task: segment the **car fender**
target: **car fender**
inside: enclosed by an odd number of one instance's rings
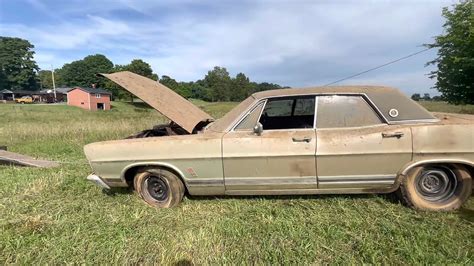
[[[468,165],[472,167],[474,167],[474,162],[469,161],[464,159],[444,159],[441,158],[437,159],[432,159],[422,160],[414,162],[411,162],[404,166],[398,175],[400,176],[401,175],[405,176],[408,172],[410,170],[417,166],[425,164],[442,163],[457,164],[461,164]]]
[[[125,183],[126,183],[125,177],[125,173],[132,168],[138,167],[155,166],[159,166],[167,168],[173,170],[183,182],[187,188],[187,184],[185,176],[181,170],[172,164],[165,162],[148,161],[144,161],[142,162],[138,162],[130,164],[123,168],[120,175],[120,179]]]

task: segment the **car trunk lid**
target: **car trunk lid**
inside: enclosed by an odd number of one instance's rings
[[[156,81],[128,71],[123,71],[110,74],[99,74],[97,75],[105,77],[119,85],[145,102],[169,119],[180,126],[189,133],[193,133],[197,125],[214,120],[211,116],[172,90]]]

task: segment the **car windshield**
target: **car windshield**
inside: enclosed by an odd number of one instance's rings
[[[235,107],[221,118],[216,120],[215,122],[211,123],[207,129],[211,131],[218,132],[224,132],[231,124],[233,122],[239,117],[239,115],[246,111],[255,100],[254,96],[250,96],[247,98]]]

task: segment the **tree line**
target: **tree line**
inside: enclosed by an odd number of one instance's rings
[[[443,97],[441,96],[435,96],[431,97],[429,93],[424,93],[422,97],[421,94],[417,93],[414,94],[412,94],[411,99],[415,101],[444,101]]]
[[[115,64],[104,55],[97,54],[88,56],[82,59],[66,64],[61,68],[55,71],[56,77],[56,84],[60,86],[84,86],[88,87],[94,84],[98,87],[111,91],[115,98],[122,99],[133,98],[130,94],[114,83],[104,78],[95,76],[96,73],[112,73],[122,71],[129,71],[149,78],[155,80],[168,87],[182,96],[186,98],[191,98],[200,99],[208,101],[239,101],[258,91],[282,88],[280,85],[265,82],[261,83],[253,82],[243,73],[239,73],[235,77],[231,77],[226,68],[217,66],[207,72],[204,78],[196,81],[186,82],[181,82],[177,81],[168,75],[164,75],[160,77],[154,72],[149,64],[141,59],[134,59],[129,64],[123,65]],[[44,88],[52,88],[51,71],[45,70],[40,70],[39,75],[41,83]]]
[[[133,99],[133,96],[114,83],[102,77],[95,76],[99,73],[112,73],[120,71],[130,71],[157,81],[173,90],[184,97],[189,98],[201,99],[207,101],[239,101],[258,91],[283,88],[280,85],[266,82],[259,83],[253,82],[243,73],[239,73],[232,78],[225,67],[216,66],[201,79],[189,82],[180,82],[167,75],[158,76],[153,70],[149,64],[141,59],[135,59],[125,65],[115,64],[103,54],[88,55],[82,59],[65,64],[60,68],[55,70],[55,87],[72,87],[76,86],[89,87],[93,84],[97,87],[111,91],[116,99]],[[0,89],[19,90],[30,90],[53,89],[53,83],[51,70],[40,70],[34,59],[34,47],[29,41],[18,38],[0,37],[0,56],[1,60],[0,83]]]
[[[103,78],[97,77],[95,73],[109,73],[126,70],[154,79],[167,86],[186,98],[194,98],[209,101],[238,101],[257,91],[282,88],[280,85],[266,82],[261,83],[253,82],[243,72],[232,78],[226,68],[217,66],[210,70],[202,79],[191,82],[180,82],[167,75],[159,76],[154,72],[149,64],[140,59],[132,60],[128,65],[115,65],[104,55],[97,54],[87,56],[82,59],[68,63],[55,71],[57,86],[90,86],[94,83],[99,87],[109,90],[118,98],[131,97],[123,89]],[[442,15],[446,20],[443,33],[435,38],[434,42],[425,46],[439,49],[437,58],[427,63],[427,65],[436,65],[437,69],[429,73],[429,77],[437,79],[434,88],[441,92],[441,99],[456,104],[474,104],[474,12],[474,0],[462,0],[450,8],[446,7],[442,9]],[[18,38],[0,37],[0,90],[6,89],[13,90],[29,90],[48,89],[52,88],[51,70],[40,70],[34,59],[34,47],[29,41]],[[413,99],[422,99],[421,95],[414,95]]]

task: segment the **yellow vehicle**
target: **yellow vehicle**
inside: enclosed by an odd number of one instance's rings
[[[33,100],[31,96],[23,96],[23,97],[15,99],[15,102],[18,103],[24,104],[27,103],[33,103]]]

